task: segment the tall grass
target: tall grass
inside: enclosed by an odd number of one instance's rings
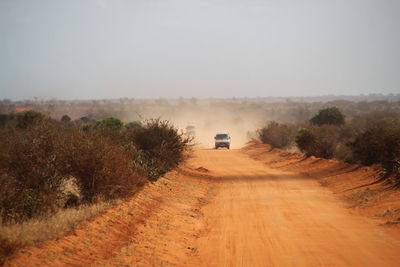
[[[46,240],[58,238],[78,225],[78,224],[91,218],[110,207],[117,202],[101,201],[94,204],[85,204],[76,208],[62,209],[53,214],[49,214],[34,218],[21,222],[0,222],[0,265],[17,249],[22,247],[34,245],[38,244]]]

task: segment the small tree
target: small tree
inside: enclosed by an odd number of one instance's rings
[[[314,116],[314,117],[310,119],[311,124],[316,125],[322,125],[326,124],[331,125],[340,125],[344,124],[344,118],[345,118],[341,111],[336,107],[331,107],[325,109],[319,110],[318,114]]]

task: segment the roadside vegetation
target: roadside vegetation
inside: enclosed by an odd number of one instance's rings
[[[20,101],[0,100],[0,255],[11,253],[15,248],[59,236],[79,222],[93,216],[110,205],[132,194],[148,181],[153,181],[176,166],[184,159],[190,140],[181,135],[170,122],[159,120],[144,121],[143,118],[164,117],[176,123],[201,122],[200,127],[209,128],[232,127],[235,141],[242,132],[253,139],[256,128],[260,140],[274,147],[303,152],[308,156],[338,159],[345,162],[369,165],[380,164],[395,184],[400,184],[399,161],[400,94],[394,95],[371,95],[350,97],[288,98],[172,99],[151,99],[147,100],[128,98],[109,100],[79,100],[73,101],[36,99]]]
[[[159,119],[125,124],[117,118],[111,117],[99,120],[85,119],[71,120],[68,115],[62,116],[60,120],[54,120],[41,113],[32,110],[20,113],[1,116],[0,135],[0,223],[0,257],[11,253],[15,248],[55,237],[78,222],[94,215],[112,203],[133,194],[148,181],[154,181],[183,161],[190,147],[190,139],[181,134],[171,123]],[[57,218],[64,218],[57,224],[52,224]],[[64,217],[69,214],[69,218]]]
[[[264,143],[270,144],[272,148],[287,148],[296,147],[299,151],[304,153],[308,156],[312,156],[329,159],[333,158],[339,160],[349,163],[356,163],[368,166],[378,164],[383,167],[384,173],[382,180],[389,177],[395,186],[400,186],[400,114],[386,111],[353,116],[350,118],[345,116],[339,108],[335,107],[328,107],[318,111],[317,113],[307,120],[294,123],[280,123],[273,121],[268,123],[267,127],[261,128],[258,132],[258,138]]]
[[[297,125],[291,124],[285,124],[279,123],[275,121],[270,121],[267,126],[258,130],[259,139],[264,143],[269,144],[274,148],[287,148],[291,146],[296,135]]]

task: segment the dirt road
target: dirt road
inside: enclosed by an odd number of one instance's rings
[[[58,265],[145,266],[325,266],[400,266],[400,240],[391,236],[372,219],[352,214],[350,210],[327,189],[318,184],[316,180],[303,175],[271,168],[262,162],[253,159],[240,150],[222,150],[198,149],[188,164],[191,172],[183,172],[173,179],[165,178],[145,189],[141,195],[78,229],[74,234],[56,242],[50,242],[38,248],[28,249],[9,262],[10,266],[32,265],[41,266],[54,263]],[[126,213],[128,209],[136,222],[132,223],[132,218],[119,217],[118,221],[111,220],[120,213]],[[103,229],[103,222],[107,222],[100,239],[92,237],[99,227]],[[106,237],[113,232],[118,232],[118,235]],[[146,212],[145,206],[150,207]],[[68,254],[63,253],[67,248]]]
[[[400,242],[386,235],[374,223],[363,218],[352,215],[327,189],[322,187],[313,179],[268,168],[263,164],[248,157],[239,151],[217,150],[219,151],[203,150],[197,152],[198,157],[196,163],[211,170],[221,185],[220,191],[211,204],[205,207],[204,212],[209,232],[198,240],[199,257],[204,266],[400,266]]]

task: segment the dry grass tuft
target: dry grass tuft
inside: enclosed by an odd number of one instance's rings
[[[91,218],[119,202],[118,200],[111,202],[99,202],[95,204],[81,205],[77,208],[61,209],[54,214],[35,218],[20,223],[14,222],[0,223],[0,265],[17,250],[23,247],[34,245],[36,245],[46,240],[59,238],[69,231],[75,228],[78,224]]]

